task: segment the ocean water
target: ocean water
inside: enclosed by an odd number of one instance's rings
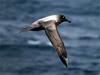
[[[100,75],[100,0],[0,0],[0,75]],[[67,69],[65,67],[61,62],[57,55],[55,50],[52,46],[45,34],[44,31],[32,32],[18,33],[22,27],[28,26],[29,25],[34,21],[42,17],[44,17],[48,15],[52,15],[53,14],[62,14],[69,18],[72,22],[71,24],[67,23],[62,23],[58,28],[60,34],[64,42],[66,49],[68,53],[69,63],[69,65]]]

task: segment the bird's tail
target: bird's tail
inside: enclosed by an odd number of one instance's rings
[[[20,32],[22,32],[31,31],[33,28],[29,26],[27,27],[25,27],[20,30]]]

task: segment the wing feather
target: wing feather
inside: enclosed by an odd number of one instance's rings
[[[53,46],[56,50],[58,55],[63,63],[63,65],[64,63],[67,68],[68,64],[68,60],[66,60],[67,58],[67,53],[64,45],[62,40],[61,39],[61,38],[58,33],[57,30],[51,30],[53,31],[47,30],[45,30],[46,34],[51,42]]]
[[[49,22],[45,23],[40,23],[42,24],[47,27],[45,27],[45,32],[51,42],[53,46],[56,50],[57,53],[63,64],[67,67],[68,65],[68,61],[66,49],[62,40],[57,30],[56,26],[54,22]],[[46,25],[47,24],[49,25]]]

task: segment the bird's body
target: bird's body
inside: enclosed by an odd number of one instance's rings
[[[32,25],[28,27],[26,27],[21,31],[36,31],[45,30],[45,32],[51,42],[53,46],[56,50],[57,53],[59,57],[63,63],[63,65],[64,63],[67,68],[68,62],[67,53],[63,42],[57,30],[57,26],[61,23],[65,21],[71,22],[70,21],[66,19],[64,15],[50,15],[52,16],[48,16],[40,19],[32,23]]]

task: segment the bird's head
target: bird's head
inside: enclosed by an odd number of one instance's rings
[[[61,24],[63,22],[67,22],[71,23],[71,21],[67,19],[64,15],[60,15],[58,16],[58,20]]]

